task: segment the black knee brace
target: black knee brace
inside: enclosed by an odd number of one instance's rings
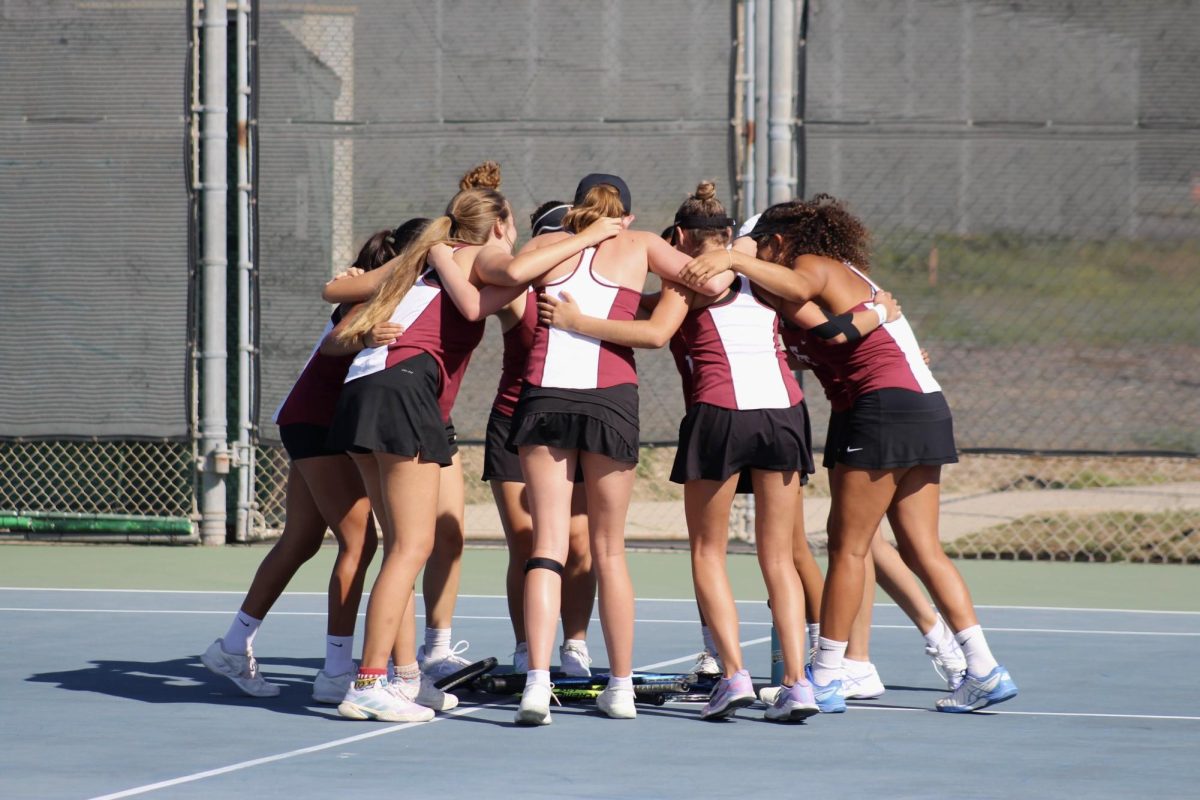
[[[535,569],[547,569],[561,576],[564,571],[564,564],[552,559],[539,557],[535,557],[527,560],[525,567],[525,574]]]

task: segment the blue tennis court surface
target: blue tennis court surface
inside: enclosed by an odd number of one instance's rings
[[[586,705],[556,708],[548,729],[514,728],[514,700],[470,693],[458,710],[418,726],[340,720],[334,708],[311,703],[311,681],[322,662],[325,600],[321,593],[287,593],[268,618],[255,644],[265,676],[285,687],[275,700],[247,699],[202,667],[197,656],[227,626],[238,592],[0,589],[7,644],[1,655],[4,723],[0,738],[0,798],[172,797],[723,797],[768,792],[796,796],[818,791],[844,797],[1044,797],[1193,796],[1200,771],[1200,695],[1194,679],[1200,664],[1200,613],[998,607],[979,609],[993,649],[1021,687],[1021,696],[991,713],[960,717],[930,711],[942,690],[917,633],[893,606],[877,607],[871,654],[889,690],[880,700],[856,702],[848,714],[815,717],[803,726],[781,726],[761,721],[762,708],[744,709],[733,723],[701,723],[698,703],[640,707],[637,721],[608,720]],[[646,671],[687,671],[699,642],[694,602],[676,600],[640,600],[634,663]],[[467,656],[509,658],[511,634],[502,597],[461,597],[454,636],[471,641]],[[762,602],[741,603],[746,660],[759,683],[769,675],[768,611]],[[598,667],[605,663],[599,623],[592,623],[590,642]]]

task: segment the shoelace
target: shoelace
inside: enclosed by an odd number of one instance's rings
[[[246,677],[253,679],[259,679],[259,669],[257,661],[251,650],[248,649],[246,656]]]
[[[469,648],[469,642],[465,640],[460,640],[453,645],[449,650],[448,654],[444,660],[465,666],[471,663],[466,659],[462,658],[461,654],[466,652]]]
[[[571,644],[562,646],[562,652],[565,653],[569,652],[575,654],[581,658],[579,659],[590,666],[592,662],[590,655],[585,648],[575,644]]]
[[[420,689],[420,682],[412,682],[401,679],[388,681],[386,689],[389,693],[408,702],[415,702],[415,699]]]

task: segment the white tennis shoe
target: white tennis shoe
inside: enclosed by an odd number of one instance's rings
[[[254,697],[274,697],[280,693],[281,686],[266,681],[260,674],[257,662],[250,650],[245,655],[228,653],[223,648],[223,639],[216,639],[201,656],[201,661],[205,667],[215,674],[230,679],[244,694]]]

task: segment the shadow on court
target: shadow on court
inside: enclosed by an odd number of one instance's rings
[[[274,673],[270,667],[291,667],[314,675],[323,663],[318,659],[274,659],[263,673],[268,680],[281,686],[281,693],[275,698],[253,698],[241,694],[231,682],[209,672],[200,662],[197,655],[172,660],[151,662],[129,661],[92,661],[88,667],[76,670],[36,673],[27,678],[28,682],[54,684],[65,690],[101,694],[146,703],[248,706],[274,712],[312,717],[328,716],[339,720],[333,707],[316,704],[311,697],[312,679],[303,675]]]

